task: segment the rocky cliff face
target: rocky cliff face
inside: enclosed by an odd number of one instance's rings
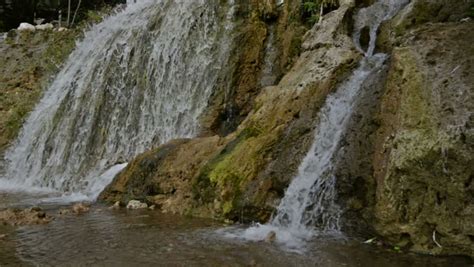
[[[237,220],[267,219],[284,191],[310,144],[316,115],[325,98],[355,65],[360,55],[353,46],[348,31],[349,11],[351,6],[345,5],[340,9],[329,15],[322,25],[316,26],[305,37],[302,54],[291,70],[286,74],[277,86],[266,87],[256,98],[251,112],[234,133],[224,137],[217,136],[185,141],[170,145],[166,145],[139,158],[126,170],[118,176],[113,184],[102,194],[102,198],[111,201],[121,200],[125,202],[133,198],[151,201],[155,204],[162,206],[165,211],[181,212],[201,216],[223,216]],[[207,147],[204,157],[194,156],[201,147]],[[173,159],[185,159],[182,165],[173,163]],[[151,171],[144,171],[141,166],[154,166]],[[135,186],[144,183],[148,186]],[[167,189],[163,190],[165,183]]]
[[[290,67],[293,62],[299,56],[302,36],[306,32],[306,28],[302,25],[299,12],[300,8],[300,1],[291,0],[282,6],[277,6],[275,1],[258,1],[254,0],[237,4],[237,32],[228,68],[232,69],[229,75],[220,79],[220,87],[211,98],[208,109],[202,117],[201,123],[204,133],[208,135],[218,134],[224,136],[236,130],[237,126],[244,120],[252,109],[256,96],[260,93],[266,65],[270,64],[272,68],[271,72],[275,77],[275,81],[270,81],[271,85],[275,84]],[[273,57],[269,53],[274,53]]]
[[[473,93],[473,22],[458,22],[468,14],[471,3],[467,2],[452,7],[444,1],[414,0],[393,20],[383,25],[378,43],[378,49],[391,54],[391,62],[375,84],[366,88],[345,138],[345,148],[339,152],[337,165],[339,201],[345,210],[345,230],[356,233],[374,231],[393,244],[418,252],[440,254],[463,254],[473,256],[473,155],[472,131]],[[131,199],[141,199],[161,206],[163,211],[190,214],[198,216],[224,217],[236,220],[266,220],[277,205],[309,146],[318,110],[327,96],[351,71],[361,56],[354,48],[351,40],[352,6],[349,1],[337,10],[326,15],[322,24],[314,26],[305,36],[300,57],[279,83],[248,95],[249,104],[240,116],[245,118],[234,132],[224,137],[217,136],[177,141],[140,156],[123,172],[118,176],[102,195],[102,200],[126,202]],[[260,26],[263,37],[266,21],[259,20],[248,34],[256,34]],[[262,50],[264,38],[258,39],[248,46]],[[262,56],[244,58],[243,62],[253,62]]]
[[[438,22],[407,28],[402,35],[394,38],[396,44],[392,53],[392,61],[378,119],[381,125],[378,129],[374,154],[374,173],[376,184],[375,226],[378,231],[392,241],[416,251],[427,253],[464,254],[473,255],[474,247],[473,234],[474,230],[473,151],[473,92],[474,79],[473,75],[474,49],[472,45],[474,29],[472,22],[461,23],[457,22]],[[396,36],[402,25],[408,25],[405,19],[417,17],[424,14],[425,9],[419,10],[420,6],[427,7],[425,1],[414,1],[406,12],[392,22],[396,26],[389,35]],[[438,2],[438,6],[428,6],[445,12],[440,21],[459,20],[458,5],[452,10]],[[439,21],[439,15],[432,18]]]

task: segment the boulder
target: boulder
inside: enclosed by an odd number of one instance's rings
[[[130,200],[127,205],[127,209],[133,209],[131,210],[142,209],[147,209],[148,207],[148,205],[137,200]]]
[[[265,239],[265,242],[270,243],[274,243],[276,241],[277,237],[276,232],[274,231],[270,231],[267,235]]]
[[[42,24],[35,26],[35,29],[38,30],[52,30],[54,28],[53,24],[49,23],[45,23],[47,24]]]
[[[77,203],[76,205],[75,203],[71,209],[74,214],[78,215],[86,213],[90,210],[90,204],[84,203]]]
[[[19,27],[16,29],[19,31],[30,31],[32,32],[36,31],[36,27],[34,25],[27,23],[21,23]]]
[[[108,208],[108,209],[113,210],[121,209],[120,208],[120,201],[116,201],[113,205]]]

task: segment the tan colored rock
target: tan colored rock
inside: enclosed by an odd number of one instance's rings
[[[378,133],[374,163],[377,187],[375,213],[377,220],[376,227],[380,234],[387,237],[389,241],[417,252],[436,254],[462,254],[474,256],[474,244],[472,237],[474,233],[473,214],[474,204],[471,200],[474,193],[472,178],[474,171],[474,133],[472,129],[472,115],[474,111],[474,64],[474,27],[474,23],[447,23],[422,26],[407,34],[403,43],[393,51],[391,68],[382,102],[380,117],[381,126]]]
[[[132,210],[141,209],[147,209],[148,207],[149,206],[145,203],[143,203],[137,200],[131,200],[127,205],[126,209],[134,209]]]
[[[74,205],[73,205],[72,209],[71,209],[74,214],[78,215],[83,214],[89,212],[90,208],[90,204],[84,203],[78,203]]]
[[[69,209],[60,209],[58,212],[59,215],[69,215],[71,212],[71,210]]]
[[[274,231],[270,231],[267,235],[265,239],[265,242],[270,243],[274,243],[276,241],[277,237],[276,232]]]
[[[116,210],[120,209],[120,201],[116,201],[113,205],[108,208],[108,209],[112,210]]]
[[[18,209],[9,209],[0,211],[0,223],[7,225],[18,226],[23,225],[46,224],[53,220],[54,218],[48,215],[43,211],[39,208],[31,208],[22,210]]]

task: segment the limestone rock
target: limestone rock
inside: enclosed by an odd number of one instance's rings
[[[108,209],[113,210],[121,209],[120,208],[120,201],[116,201],[113,205],[108,208]]]
[[[35,26],[35,29],[38,30],[51,30],[55,27],[50,23],[45,23],[47,24],[42,24]]]
[[[6,148],[16,137],[25,119],[42,95],[42,92],[52,75],[58,71],[61,64],[67,57],[75,46],[75,40],[79,33],[71,31],[66,32],[44,31],[39,31],[34,34],[20,34],[15,30],[11,30],[7,35],[5,40],[0,42],[0,85],[2,97],[0,97],[0,154],[2,154]]]
[[[272,243],[276,241],[277,237],[277,236],[275,231],[270,231],[267,235],[265,239],[265,242],[270,243]]]
[[[86,213],[90,210],[90,205],[85,203],[78,203],[74,205],[73,205],[72,209],[71,209],[73,213],[78,215]]]
[[[0,223],[7,225],[18,226],[23,225],[46,224],[53,220],[53,217],[47,215],[42,209],[36,207],[22,210],[18,209],[9,209],[0,211]]]
[[[139,209],[147,209],[148,207],[149,206],[145,203],[143,203],[137,200],[131,200],[127,205],[127,209],[134,209],[132,210]]]
[[[21,23],[17,30],[20,31],[29,31],[33,32],[37,30],[36,29],[34,25],[27,23]]]
[[[422,26],[407,34],[416,38],[406,37],[404,42],[393,51],[391,68],[382,102],[380,117],[381,126],[378,132],[375,155],[376,200],[375,213],[377,220],[376,227],[378,231],[392,242],[418,252],[437,254],[463,254],[474,256],[474,243],[472,239],[474,235],[474,211],[472,174],[474,173],[474,136],[472,116],[474,112],[474,63],[474,23],[446,23]],[[436,231],[436,242],[432,236]]]
[[[235,132],[225,137],[216,136],[197,138],[190,140],[176,140],[139,156],[122,172],[102,194],[100,198],[110,202],[134,199],[144,199],[159,206],[165,212],[175,212],[210,217],[223,217],[237,221],[248,220],[267,220],[310,145],[318,108],[323,104],[325,98],[352,69],[360,56],[355,50],[345,26],[344,18],[350,9],[345,6],[336,12],[338,25],[331,34],[326,36],[325,45],[317,45],[304,52],[294,66],[282,79],[279,85],[263,89],[254,101],[254,108]],[[323,34],[328,29],[323,27],[305,38],[310,43]]]

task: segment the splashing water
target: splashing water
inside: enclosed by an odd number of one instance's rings
[[[217,84],[219,75],[224,71],[231,45],[233,28],[233,1],[226,5],[218,1],[163,1],[141,0],[127,6],[124,10],[107,18],[90,29],[70,57],[26,122],[16,143],[7,154],[7,170],[2,183],[18,189],[29,190],[37,188],[82,196],[88,199],[94,199],[131,158],[142,152],[172,139],[195,136],[199,130],[198,118],[207,105],[208,99]]]
[[[340,229],[339,221],[341,216],[341,209],[336,202],[336,192],[335,188],[336,178],[333,172],[334,167],[333,160],[351,117],[358,95],[363,84],[370,75],[379,71],[386,60],[386,54],[377,54],[371,57],[363,59],[350,78],[340,86],[336,92],[328,97],[319,114],[319,124],[316,129],[313,145],[298,169],[298,175],[293,179],[277,209],[276,215],[269,224],[249,228],[243,234],[244,239],[256,241],[265,239],[269,233],[274,232],[278,243],[289,249],[298,251],[304,249],[304,241],[308,241],[317,234],[338,234]]]
[[[371,39],[368,50],[356,69],[348,79],[340,85],[336,92],[328,96],[324,105],[320,110],[318,123],[311,148],[299,167],[297,176],[293,179],[277,209],[276,215],[268,224],[255,226],[247,229],[242,233],[229,233],[228,236],[243,238],[247,240],[258,241],[263,240],[272,235],[276,242],[287,249],[297,252],[304,250],[305,243],[317,234],[340,234],[340,227],[341,209],[336,202],[337,193],[335,188],[336,180],[333,162],[341,143],[364,83],[369,82],[368,77],[379,74],[388,56],[384,54],[374,54],[377,29],[382,22],[393,17],[408,1],[380,0],[372,6],[359,11],[355,18],[356,24],[354,39],[360,50],[360,31],[368,25],[375,34]]]

